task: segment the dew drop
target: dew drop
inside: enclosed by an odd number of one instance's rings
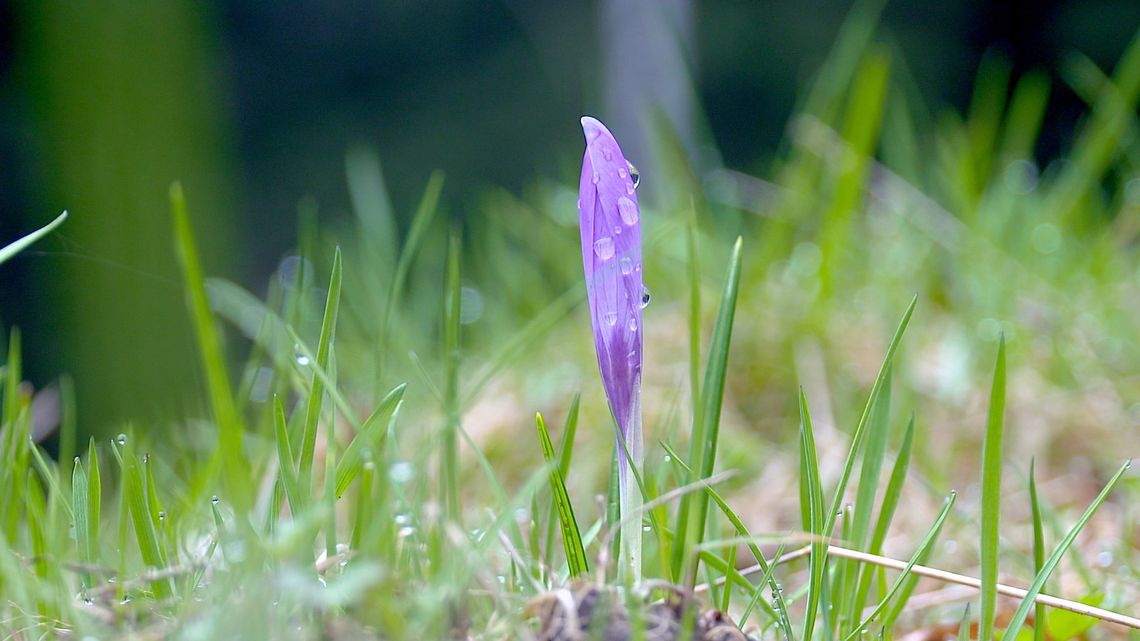
[[[604,319],[609,326],[615,326],[617,318],[617,313],[613,311],[604,313]]]
[[[602,237],[594,242],[594,249],[597,256],[603,261],[608,260],[614,256],[614,245],[612,237]]]
[[[116,442],[120,445],[125,445],[127,442],[127,438],[126,434],[120,433],[116,438]]]
[[[398,538],[406,538],[415,533],[415,528],[410,526],[401,528],[398,532]]]
[[[643,525],[643,532],[650,532],[652,531],[652,527],[648,525]]]
[[[619,168],[618,170],[618,174],[620,178],[624,179],[630,176],[626,168]]]
[[[75,456],[73,462],[77,464],[80,462],[80,458],[79,456]]]
[[[627,276],[633,274],[633,265],[632,260],[628,257],[624,257],[620,259],[620,270],[622,274]]]
[[[649,304],[651,300],[651,295],[650,291],[647,287],[643,286],[642,290],[641,303],[640,305],[642,309],[646,308]]]
[[[404,483],[408,481],[412,478],[414,471],[413,467],[410,463],[403,461],[392,464],[389,470],[389,478],[396,483]]]
[[[294,345],[295,362],[302,367],[308,366],[311,361],[309,357],[304,352],[301,345],[299,343]]]
[[[621,226],[615,226],[614,229],[614,234],[616,235],[620,235],[622,231],[622,230]]]
[[[603,158],[607,161],[613,160],[612,159],[612,152],[611,150],[607,148],[603,148],[602,152]]]
[[[635,193],[635,191],[636,187],[631,183],[627,183],[626,188],[627,193],[631,195]]]
[[[211,498],[211,504],[216,505],[218,505],[220,501],[219,497],[217,495],[213,495]]]
[[[637,206],[629,197],[623,196],[618,199],[618,209],[622,220],[627,226],[632,226],[638,223],[639,215]]]
[[[628,168],[632,183],[632,188],[638,188],[640,181],[640,174],[637,168],[631,163],[627,161]]]
[[[631,317],[628,322],[628,328],[630,332],[636,332],[638,327],[637,320]]]
[[[411,524],[411,518],[409,514],[404,513],[400,513],[395,516],[395,522],[397,525],[404,526]]]
[[[598,183],[600,179],[600,175],[597,171],[593,171],[592,176],[592,182],[596,184]]]
[[[159,511],[157,516],[160,521],[164,521],[166,517],[166,515],[165,511]]]

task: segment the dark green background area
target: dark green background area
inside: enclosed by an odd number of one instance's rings
[[[0,327],[22,327],[29,377],[38,388],[69,372],[77,381],[85,431],[103,431],[122,418],[163,418],[182,402],[197,374],[171,244],[166,191],[172,180],[183,180],[209,273],[227,275],[260,292],[267,275],[295,242],[297,203],[309,195],[319,204],[322,223],[348,218],[349,202],[344,176],[345,150],[357,144],[378,149],[397,213],[410,213],[432,169],[446,171],[445,208],[455,216],[471,216],[467,205],[488,185],[520,190],[540,176],[574,182],[582,148],[577,118],[584,112],[606,117],[616,109],[603,92],[607,76],[634,61],[610,59],[603,38],[640,28],[639,2],[328,2],[300,3],[160,1],[156,2],[44,3],[25,0],[0,7],[0,242],[15,238],[67,209],[73,214],[62,231],[0,269]],[[834,42],[849,2],[755,2],[710,0],[678,4],[692,17],[684,27],[685,68],[696,92],[694,126],[704,160],[749,172],[763,173],[802,91]],[[991,48],[1006,52],[1017,74],[1036,67],[1056,73],[1069,53],[1078,51],[1109,70],[1140,23],[1140,4],[1125,0],[1094,2],[932,2],[901,0],[885,6],[879,36],[900,55],[898,74],[922,96],[933,119],[947,106],[964,110],[979,60]],[[1038,152],[1051,155],[1063,152],[1083,103],[1057,82]]]

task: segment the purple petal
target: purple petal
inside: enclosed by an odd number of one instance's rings
[[[583,117],[581,121],[586,140],[586,146],[580,183],[579,208],[583,261],[597,355],[604,387],[612,410],[624,437],[630,439],[630,431],[639,421],[639,398],[642,362],[642,302],[643,290],[640,215],[637,197],[627,161],[613,136],[602,123],[592,117]]]

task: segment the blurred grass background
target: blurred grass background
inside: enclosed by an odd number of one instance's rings
[[[779,195],[829,188],[820,170],[798,171],[801,147],[827,157],[830,117],[843,118],[838,96],[822,97],[799,119],[806,96],[853,5],[846,2],[621,1],[557,2],[319,3],[285,7],[247,1],[204,3],[166,0],[150,4],[10,2],[0,8],[0,236],[11,239],[68,208],[73,216],[61,233],[7,265],[0,283],[0,322],[23,328],[30,381],[40,388],[69,373],[77,382],[82,432],[107,432],[125,418],[148,420],[159,430],[196,392],[190,336],[178,286],[166,207],[167,186],[176,178],[185,184],[209,274],[226,275],[262,295],[266,278],[298,243],[298,209],[309,211],[328,234],[344,233],[363,206],[390,206],[396,222],[388,244],[405,235],[429,174],[439,168],[447,176],[437,223],[460,217],[476,250],[467,253],[488,308],[484,321],[467,329],[475,353],[539,309],[577,275],[564,250],[550,253],[537,271],[496,287],[484,279],[505,273],[533,233],[510,234],[532,215],[573,225],[573,199],[555,184],[573,185],[581,152],[578,115],[594,113],[611,125],[647,177],[649,203],[666,208],[686,198],[682,178],[669,174],[668,137],[674,135],[712,201],[710,230],[716,238],[745,230],[761,253],[748,264],[754,288],[781,278],[803,293],[815,285],[788,280],[820,273],[823,302],[768,313],[756,336],[765,354],[737,384],[759,386],[784,369],[788,336],[806,329],[824,336],[860,312],[893,308],[895,290],[923,289],[947,308],[970,310],[991,335],[1010,292],[987,285],[995,258],[984,252],[960,263],[923,252],[878,265],[844,257],[862,224],[820,225],[819,220],[847,219],[862,199],[862,164],[822,219],[809,201]],[[930,3],[863,3],[877,43],[870,56],[855,48],[840,65],[868,83],[843,135],[925,193],[957,224],[980,224],[999,236],[1010,223],[983,216],[987,180],[1036,180],[1041,163],[1071,149],[1097,81],[1081,68],[1112,70],[1140,23],[1140,7],[1130,2]],[[1006,98],[1027,93],[1028,129],[1008,157],[990,154]],[[1031,241],[1048,245],[1087,223],[1082,213],[1050,223]],[[385,181],[346,187],[346,151],[349,165],[368,174],[381,166]],[[436,290],[442,261],[426,261],[413,287]],[[941,285],[946,270],[977,263],[976,280]],[[368,261],[345,277],[367,292]],[[409,298],[432,318],[434,296]],[[976,154],[984,165],[963,164],[961,154]],[[875,289],[879,273],[896,288]],[[780,172],[803,184],[780,185]],[[744,408],[768,401],[758,394]]]

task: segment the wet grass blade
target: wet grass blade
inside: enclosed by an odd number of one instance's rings
[[[298,469],[300,483],[306,490],[311,487],[313,461],[315,450],[317,433],[325,390],[325,381],[314,372],[308,397]],[[342,275],[342,264],[341,253],[339,247],[335,251],[319,340],[315,364],[320,370],[328,372],[330,351],[334,336],[339,306]]]
[[[215,465],[220,464],[231,500],[241,509],[252,502],[252,494],[242,472],[248,468],[242,450],[243,425],[233,397],[221,339],[208,301],[198,252],[181,184],[176,182],[170,188],[170,195],[176,253],[178,257],[192,321],[196,336],[200,363],[206,382],[212,412],[219,431],[219,446]]]
[[[739,236],[734,245],[710,345],[702,392],[702,402],[692,438],[689,461],[699,462],[699,467],[687,476],[687,484],[710,477],[713,473],[719,437],[719,423],[728,363],[729,351],[741,272],[743,239]],[[699,557],[694,557],[693,565],[685,577],[681,577],[681,568],[687,555],[686,542],[691,541],[698,546],[703,539],[708,510],[708,496],[705,492],[682,496],[679,510],[673,559],[673,572],[676,579],[684,579],[691,588],[696,582]]]
[[[564,548],[571,577],[583,576],[589,571],[587,559],[572,504],[565,486],[564,479],[546,425],[540,412],[536,417],[537,432],[545,461],[550,470],[549,474],[554,506],[557,512],[562,534]]]
[[[381,451],[388,431],[389,422],[402,400],[407,384],[400,384],[389,392],[380,402],[374,411],[363,423],[360,430],[341,454],[336,469],[336,493],[339,498],[346,491],[349,485],[360,472],[362,465],[364,452],[368,451],[374,454]]]
[[[980,542],[980,600],[979,641],[992,641],[994,632],[996,606],[999,551],[999,523],[1002,459],[1002,444],[1006,390],[1006,371],[1005,344],[1003,336],[999,341],[998,351],[990,397],[982,455],[982,498]]]
[[[121,468],[126,506],[135,533],[140,555],[144,563],[151,568],[162,569],[167,567],[166,555],[162,549],[155,526],[155,521],[150,509],[145,482],[141,466],[129,441],[121,445]],[[169,578],[163,578],[150,582],[156,598],[165,599],[174,595]]]
[[[1080,518],[1062,539],[1039,571],[1003,634],[1003,638],[1016,639],[1027,618],[1029,612],[1049,577],[1080,532],[1131,466],[1131,459],[1123,464],[1109,481]]]
[[[68,213],[66,210],[46,225],[18,239],[7,245],[0,248],[0,264],[4,263],[37,241],[53,231],[63,223],[68,218]]]

